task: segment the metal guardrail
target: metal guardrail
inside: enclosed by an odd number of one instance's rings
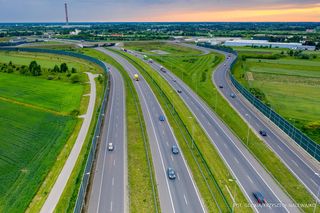
[[[106,88],[104,94],[103,102],[100,108],[99,113],[98,121],[97,121],[88,156],[83,174],[81,183],[76,202],[74,209],[74,213],[80,213],[84,204],[85,198],[90,177],[90,174],[95,156],[97,144],[101,130],[103,119],[102,115],[105,111],[108,100],[110,87],[110,78],[108,78],[108,83]],[[31,48],[17,48],[15,47],[11,48],[8,47],[4,48],[0,48],[0,50],[7,51],[15,51],[41,53],[45,53],[63,55],[79,58],[89,61],[98,65],[105,71],[108,76],[110,75],[108,68],[103,62],[95,58],[77,53],[58,50],[43,49]]]
[[[229,76],[233,84],[242,95],[253,105],[262,113],[267,117],[291,138],[301,147],[318,161],[320,161],[320,145],[318,144],[302,132],[297,128],[291,124],[284,118],[262,102],[252,94],[243,86],[238,82],[231,72],[229,72]],[[227,52],[234,54],[238,56],[237,52],[230,49],[226,49],[220,46],[215,46],[206,43],[197,45]],[[238,58],[232,63],[231,68],[233,71],[234,66],[238,59]]]
[[[207,172],[207,174],[210,178],[212,181],[216,191],[221,197],[225,205],[225,208],[229,211],[227,212],[232,212],[232,208],[226,198],[216,179],[213,174],[213,173],[210,168],[201,151],[197,145],[197,144],[193,142],[195,141],[192,135],[187,128],[179,114],[176,110],[175,107],[165,93],[151,75],[142,67],[130,58],[127,56],[119,52],[116,53],[120,54],[119,53],[131,61],[139,66],[147,75],[149,79],[153,82],[160,94],[163,99],[166,103],[166,106],[172,116],[173,116],[174,120],[178,126],[180,131],[183,136],[186,143],[202,175],[215,202],[217,202],[216,199],[215,195],[217,195],[212,191],[215,190],[211,188],[208,182],[208,178],[206,177],[205,176],[203,172]],[[226,211],[220,209],[222,208],[216,203],[218,208],[220,212],[224,212]],[[202,165],[205,169],[205,171],[202,171],[200,164],[202,161]],[[201,162],[198,162],[197,157],[200,157]],[[186,134],[182,133],[185,132]]]

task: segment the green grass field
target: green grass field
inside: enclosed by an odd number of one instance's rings
[[[79,108],[81,97],[84,88],[83,85],[77,84],[73,84],[65,82],[49,81],[44,79],[27,76],[16,74],[0,74],[1,89],[0,93],[0,97],[16,101],[21,103],[31,105],[42,108],[45,110],[51,110],[56,112],[60,112],[66,114],[70,112],[75,109]]]
[[[80,110],[80,104],[85,104],[81,98],[87,86],[83,84],[74,84],[63,81],[51,81],[38,77],[26,76],[15,73],[0,73],[0,136],[1,140],[0,145],[0,179],[1,183],[0,190],[0,212],[24,212],[35,195],[49,172],[56,162],[57,157],[66,143],[72,144],[75,139],[74,131],[76,127],[81,121],[69,115],[71,110]],[[68,62],[77,64],[77,59],[73,59],[69,57],[64,60],[63,56],[45,55],[35,57],[28,53],[9,53],[0,51],[0,59],[9,58],[16,65],[28,64],[37,57],[44,67],[51,63],[51,58],[58,58],[63,62]],[[82,64],[78,66],[79,70],[90,69],[90,65],[85,66],[85,62],[81,62]]]
[[[126,48],[133,50],[150,54],[155,55],[173,55],[171,54],[178,55],[197,55],[201,54],[201,52],[197,50],[192,50],[192,49],[173,44],[169,44],[164,42],[159,42],[154,41],[150,42],[126,42],[124,46]],[[161,54],[157,54],[156,50],[161,50],[164,52]]]
[[[212,63],[206,75],[206,78],[202,77],[203,73],[207,72],[202,68],[190,70],[187,65],[185,68],[179,67],[179,62],[175,67],[175,64],[164,61],[165,57],[154,57],[154,58],[164,65],[176,75],[189,85],[217,114],[229,127],[242,142],[246,145],[247,132],[248,126],[226,101],[218,92],[211,81],[211,77],[215,63]],[[307,203],[311,204],[315,202],[312,197],[305,188],[291,173],[270,149],[250,130],[249,142],[249,146],[247,147],[254,156],[258,159],[280,184],[283,189],[298,203]],[[312,208],[304,208],[303,210],[307,212],[312,212]],[[165,58],[168,60],[174,60],[171,58],[180,58],[180,56],[175,57],[173,54],[170,58]],[[190,56],[193,61],[195,56]],[[201,58],[205,56],[197,56]],[[264,51],[259,49],[259,52]],[[201,65],[205,67],[207,65]],[[237,75],[241,76],[243,75],[239,74]],[[257,54],[256,52],[252,54]],[[183,60],[189,59],[187,58]]]
[[[273,109],[301,130],[318,143],[320,143],[320,80],[320,61],[316,59],[308,60],[297,59],[289,56],[284,57],[276,60],[258,59],[248,59],[244,61],[239,61],[236,67],[235,75],[247,88],[251,87],[260,89],[266,96],[266,101],[268,101]],[[247,72],[251,72],[254,79],[246,79],[245,77]],[[239,54],[249,54],[240,51]]]

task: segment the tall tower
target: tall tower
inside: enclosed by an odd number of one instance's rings
[[[68,13],[67,3],[65,3],[65,11],[66,25],[68,25],[69,24]]]

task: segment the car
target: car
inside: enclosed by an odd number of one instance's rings
[[[219,85],[219,88],[223,88],[223,85]]]
[[[266,200],[263,195],[259,192],[254,192],[253,195],[256,199],[259,204],[265,204],[266,202]]]
[[[179,154],[179,150],[177,146],[178,145],[173,145],[172,148],[172,153],[175,154]]]
[[[114,147],[112,143],[108,143],[108,151],[113,151],[114,149]]]
[[[231,93],[230,96],[231,98],[235,98],[236,97],[234,93]]]
[[[223,65],[226,66],[226,63]]]
[[[176,82],[176,79],[173,79],[173,82]]]
[[[178,93],[182,93],[182,90],[181,89],[177,89],[177,90]]]
[[[164,115],[160,115],[159,118],[160,121],[165,121],[165,116]]]
[[[172,180],[176,178],[176,175],[174,169],[169,167],[167,171],[168,177],[168,178]]]
[[[261,136],[265,136],[263,137],[267,136],[267,135],[266,131],[262,130],[259,131],[259,132]]]

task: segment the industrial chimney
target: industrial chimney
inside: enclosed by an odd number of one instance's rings
[[[65,11],[66,25],[70,24],[69,23],[68,16],[68,12],[67,3],[65,3]]]

